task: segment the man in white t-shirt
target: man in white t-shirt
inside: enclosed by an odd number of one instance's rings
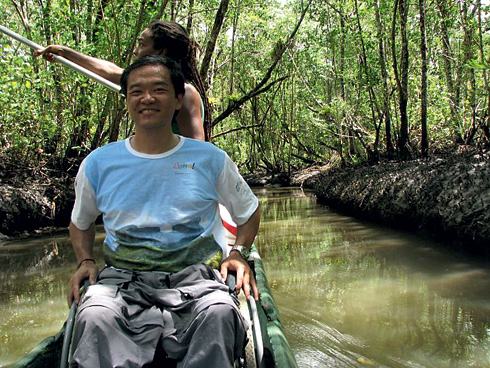
[[[257,233],[260,217],[258,200],[240,175],[236,166],[224,152],[211,144],[172,134],[171,124],[175,111],[181,107],[184,94],[184,78],[179,66],[170,59],[158,56],[146,56],[127,67],[121,78],[121,91],[126,97],[128,111],[135,125],[135,135],[125,140],[109,144],[92,152],[82,163],[76,178],[76,199],[71,219],[70,234],[79,267],[69,282],[68,302],[81,302],[77,315],[70,361],[71,366],[89,367],[140,366],[151,363],[161,350],[181,367],[231,367],[245,345],[245,327],[234,296],[223,282],[231,270],[237,274],[236,290],[242,289],[247,298],[259,298],[253,273],[245,259]],[[95,220],[102,213],[106,235],[104,243],[105,268],[99,273],[92,254],[95,232]],[[236,244],[225,259],[226,242],[219,212],[219,204],[225,205],[237,227]],[[80,283],[87,277],[92,285],[81,299],[79,293]]]

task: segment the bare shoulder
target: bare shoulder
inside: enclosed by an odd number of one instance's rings
[[[197,89],[190,83],[185,82],[185,98],[190,98],[188,99],[194,101],[198,100],[200,104],[201,97]]]
[[[196,115],[200,118],[203,112],[201,110],[201,97],[198,91],[193,85],[189,83],[185,83],[185,92],[182,110],[186,110],[192,115]]]
[[[177,124],[182,135],[192,138],[201,140],[205,139],[202,118],[203,114],[200,95],[196,88],[191,83],[185,83],[185,93],[183,103],[181,109],[176,117]]]

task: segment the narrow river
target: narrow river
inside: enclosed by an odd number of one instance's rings
[[[408,234],[372,225],[334,212],[316,203],[315,197],[296,188],[256,189],[262,205],[262,222],[257,243],[288,339],[300,367],[490,367],[490,268],[487,263],[451,252],[434,243]],[[9,367],[45,337],[55,334],[61,327],[68,313],[65,298],[65,287],[74,268],[75,260],[66,236],[8,243],[0,246],[0,367]]]

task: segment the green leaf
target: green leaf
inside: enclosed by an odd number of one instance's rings
[[[488,70],[490,65],[482,63],[475,59],[471,59],[473,60],[469,60],[465,66],[465,68],[471,69],[482,70]]]

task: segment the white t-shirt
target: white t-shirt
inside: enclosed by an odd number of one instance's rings
[[[238,225],[245,224],[257,208],[259,202],[227,154],[210,143],[181,137],[177,147],[162,154],[152,155],[139,153],[131,147],[130,138],[120,142],[111,143],[92,152],[81,164],[75,183],[76,199],[71,219],[77,228],[85,231],[102,213],[106,235],[104,253],[108,264],[119,268],[137,270],[156,270],[174,272],[191,264],[206,263],[216,268],[226,249],[226,243],[218,207],[219,202],[228,209],[234,222]]]

